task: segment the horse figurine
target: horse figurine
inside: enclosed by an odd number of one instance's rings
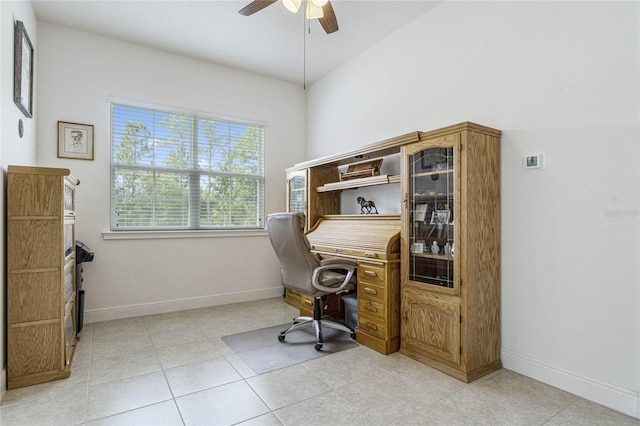
[[[374,202],[365,200],[364,197],[357,197],[357,202],[360,204],[361,208],[361,214],[378,214],[378,212]],[[372,213],[372,209],[374,210]]]

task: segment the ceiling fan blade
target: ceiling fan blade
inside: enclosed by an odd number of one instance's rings
[[[248,16],[253,14],[257,12],[278,1],[279,0],[255,0],[250,3],[238,12],[242,15]]]
[[[339,30],[338,23],[332,6],[330,1],[323,6],[323,12],[324,16],[318,19],[326,33],[329,34]]]

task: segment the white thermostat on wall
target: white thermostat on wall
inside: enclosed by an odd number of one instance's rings
[[[525,171],[532,170],[537,170],[545,168],[545,159],[543,153],[537,153],[539,154],[527,155],[523,157],[523,167]]]

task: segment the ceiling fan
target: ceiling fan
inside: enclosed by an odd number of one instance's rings
[[[307,0],[305,5],[306,13],[308,19],[318,19],[325,32],[328,34],[338,31],[338,23],[331,3],[327,0]],[[248,16],[257,12],[278,1],[279,0],[254,0],[238,12],[242,15]],[[283,5],[291,12],[296,13],[299,9],[304,0],[282,0]]]

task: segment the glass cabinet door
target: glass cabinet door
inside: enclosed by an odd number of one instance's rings
[[[64,182],[64,202],[65,216],[73,216],[75,213],[75,207],[74,190],[75,186],[66,180]]]
[[[408,279],[413,282],[433,286],[432,288],[453,289],[457,286],[455,280],[456,220],[456,171],[457,173],[455,146],[427,148],[409,154],[405,160],[408,164],[407,210],[408,216],[405,225],[409,247],[406,248],[408,253]]]
[[[295,212],[306,213],[306,170],[290,173],[287,179],[287,206],[289,212]]]

